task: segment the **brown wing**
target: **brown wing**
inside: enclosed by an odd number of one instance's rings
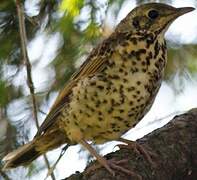
[[[79,69],[79,70],[75,72],[71,78],[60,93],[59,94],[49,113],[46,118],[42,125],[40,127],[36,135],[36,136],[39,135],[44,132],[55,122],[56,122],[57,117],[62,108],[69,102],[69,96],[72,92],[72,88],[76,85],[79,80],[90,75],[93,75],[103,70],[106,64],[105,61],[110,58],[114,50],[115,45],[117,40],[117,38],[112,34],[109,38],[102,42],[97,48],[93,50],[87,59],[82,65]]]

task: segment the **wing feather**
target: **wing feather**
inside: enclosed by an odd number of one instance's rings
[[[104,40],[102,44],[101,44],[91,52],[87,59],[76,72],[72,75],[70,79],[63,89],[59,94],[49,113],[37,132],[36,136],[41,134],[47,130],[54,122],[56,122],[57,117],[61,111],[69,101],[69,96],[72,92],[73,87],[76,86],[77,82],[82,79],[90,75],[93,75],[102,71],[106,65],[106,63],[105,63],[110,57],[113,53],[116,44],[115,42],[117,38],[112,34],[108,39]]]

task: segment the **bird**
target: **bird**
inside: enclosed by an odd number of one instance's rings
[[[59,147],[64,144],[74,145],[79,144],[89,151],[91,155],[95,157],[100,164],[108,170],[114,176],[114,170],[117,165],[113,166],[114,162],[110,162],[96,152],[89,142],[96,144],[101,144],[111,141],[121,141],[129,144],[128,140],[122,138],[121,136],[135,126],[146,114],[150,109],[154,101],[162,82],[167,61],[167,51],[166,42],[164,36],[171,23],[180,16],[194,10],[194,7],[186,7],[178,8],[162,3],[146,3],[134,8],[116,27],[114,31],[109,37],[105,39],[92,50],[87,58],[71,77],[60,92],[33,140],[7,155],[3,158],[4,164],[4,169],[15,168],[19,166],[26,166],[42,154]]]

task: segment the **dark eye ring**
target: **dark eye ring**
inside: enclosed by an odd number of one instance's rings
[[[148,17],[153,20],[157,18],[159,15],[158,11],[154,10],[150,10],[148,13]]]

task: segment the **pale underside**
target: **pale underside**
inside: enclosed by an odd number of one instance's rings
[[[134,48],[137,51],[144,47],[146,42],[142,41],[137,44],[137,46],[129,42],[126,47],[118,46],[108,61],[108,64],[103,71],[92,76],[90,75],[79,81],[73,89],[70,103],[63,110],[58,120],[60,128],[64,131],[71,142],[77,142],[81,139],[90,140],[97,144],[112,140],[116,140],[135,125],[145,114],[150,108],[154,100],[156,94],[160,86],[165,62],[161,63],[159,69],[155,65],[160,58],[163,52],[160,50],[156,58],[151,57],[149,66],[146,64],[142,67],[142,63],[149,54],[154,51],[155,42],[144,52],[140,55],[140,59],[136,59],[136,57],[128,56]],[[154,78],[156,72],[159,77],[156,81]],[[151,89],[152,93],[147,90],[147,86]],[[163,43],[162,38],[160,43],[159,46]]]

